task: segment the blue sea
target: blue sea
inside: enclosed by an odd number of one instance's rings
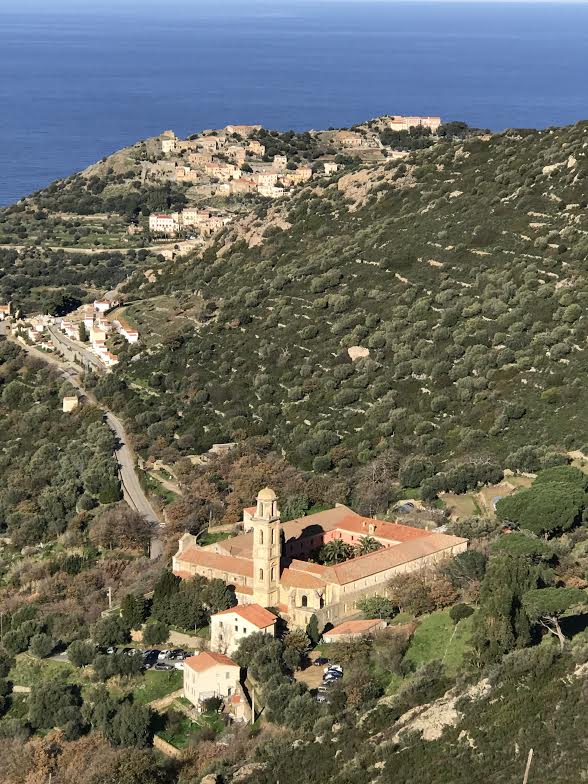
[[[262,123],[270,128],[299,129],[348,125],[382,113],[436,114],[486,128],[537,127],[570,123],[588,117],[588,4],[384,1],[360,0],[129,0],[0,0],[0,205],[8,203],[127,144],[170,128],[182,135],[231,122]]]

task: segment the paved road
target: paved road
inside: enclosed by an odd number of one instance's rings
[[[124,499],[130,507],[158,526],[162,526],[162,521],[148,499],[140,483],[136,472],[134,455],[127,442],[128,437],[122,421],[98,402],[93,395],[84,388],[81,382],[79,374],[81,368],[77,367],[72,363],[66,363],[51,354],[44,353],[33,347],[23,344],[19,340],[18,345],[33,355],[58,368],[63,376],[84,396],[92,403],[104,411],[106,421],[117,438],[118,445],[115,454],[119,467],[119,473]],[[152,559],[157,558],[162,552],[162,544],[156,533],[151,542],[150,553]],[[0,334],[6,335],[5,325],[0,322]],[[75,350],[79,352],[79,347],[75,346]],[[61,336],[67,341],[66,336]]]
[[[66,336],[58,329],[53,326],[48,326],[47,329],[54,345],[65,353],[72,362],[77,362],[93,369],[100,373],[104,373],[107,369],[106,365],[92,352]]]

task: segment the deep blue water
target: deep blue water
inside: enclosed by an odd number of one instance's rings
[[[382,113],[438,114],[482,127],[541,127],[588,118],[588,5],[385,2],[366,0],[175,0],[121,0],[113,9],[102,5],[109,0],[70,0],[66,9],[56,0],[0,0],[0,204],[5,204],[138,139],[171,128],[181,134],[234,122],[259,122],[280,129],[347,125]]]

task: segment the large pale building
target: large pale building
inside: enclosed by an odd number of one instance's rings
[[[173,559],[173,572],[184,579],[199,574],[209,579],[218,578],[233,588],[239,604],[255,604],[276,609],[294,626],[304,627],[315,613],[321,626],[337,622],[356,613],[357,602],[365,597],[385,592],[387,582],[394,576],[428,567],[467,549],[467,540],[442,533],[363,517],[344,505],[281,524],[276,495],[270,488],[265,488],[258,494],[256,506],[245,510],[243,518],[245,533],[207,546],[199,547],[194,536],[187,533],[180,538],[178,551]],[[330,540],[339,539],[355,547],[364,536],[373,537],[381,546],[379,550],[330,566],[313,563],[308,558]]]
[[[219,653],[204,651],[186,659],[184,665],[184,675],[183,682],[184,696],[196,707],[200,709],[202,701],[215,697],[225,699],[229,698],[236,693],[240,683],[240,666],[227,656]]]
[[[391,130],[399,131],[408,130],[412,127],[428,127],[434,134],[441,124],[441,117],[437,116],[389,116],[385,118],[386,123]]]
[[[210,618],[210,647],[212,651],[229,655],[233,655],[242,639],[254,633],[261,633],[275,637],[277,616],[260,605],[254,604],[243,604],[212,614]]]

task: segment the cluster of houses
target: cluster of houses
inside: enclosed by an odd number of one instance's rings
[[[149,231],[153,234],[162,234],[166,236],[175,236],[183,230],[197,231],[203,236],[209,236],[215,233],[232,221],[231,215],[215,213],[209,210],[195,207],[188,207],[180,212],[162,213],[152,213],[149,217]]]
[[[184,695],[198,711],[202,711],[205,701],[213,697],[222,699],[229,714],[237,721],[248,721],[251,717],[251,706],[242,685],[243,674],[238,663],[232,659],[242,640],[255,633],[276,637],[279,618],[275,613],[258,604],[236,604],[236,606],[210,615],[210,641],[209,650],[199,652],[185,660],[183,681]],[[327,643],[342,642],[374,635],[387,627],[387,621],[380,619],[359,619],[346,621],[323,632],[323,641]]]
[[[117,332],[130,344],[138,343],[139,337],[139,332],[128,324],[125,319],[119,316],[114,319],[107,318],[107,314],[114,304],[106,300],[97,300],[91,305],[84,306],[81,310],[80,318],[76,319],[72,316],[59,320],[58,325],[62,332],[72,340],[80,340],[80,325],[83,324],[89,341],[89,348],[103,363],[108,368],[112,367],[118,363],[118,356],[108,348],[107,341],[110,334]]]

